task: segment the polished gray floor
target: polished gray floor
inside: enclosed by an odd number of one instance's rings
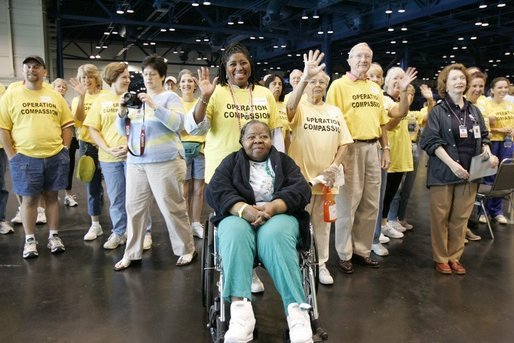
[[[47,225],[38,226],[39,258],[25,261],[21,256],[23,243],[22,227],[18,225],[14,234],[0,236],[0,342],[210,342],[205,325],[205,312],[201,305],[200,266],[199,259],[189,266],[180,268],[176,266],[162,218],[156,209],[152,209],[154,246],[144,256],[142,263],[123,272],[114,272],[112,267],[122,256],[123,250],[106,251],[101,246],[111,232],[107,209],[101,218],[105,234],[96,241],[86,242],[81,239],[90,225],[85,205],[84,185],[76,180],[75,191],[78,195],[79,206],[74,208],[61,207],[61,236],[66,246],[66,253],[52,256],[46,247]],[[337,270],[337,258],[332,246],[329,266],[336,283],[330,287],[320,286],[318,297],[322,324],[330,336],[329,342],[511,342],[514,334],[514,225],[494,226],[496,239],[491,241],[483,224],[476,231],[484,237],[481,241],[468,243],[462,261],[469,271],[466,276],[444,276],[434,272],[430,247],[427,191],[424,186],[424,174],[421,169],[409,207],[409,221],[416,226],[404,239],[389,242],[390,256],[378,259],[383,263],[378,270],[357,266],[354,275],[345,275]],[[265,271],[259,269],[266,286],[265,294],[255,297],[254,308],[257,318],[258,342],[280,342],[286,324],[280,300]],[[10,197],[7,217],[13,217],[15,210],[15,199]],[[201,242],[197,240],[196,248],[201,250]]]

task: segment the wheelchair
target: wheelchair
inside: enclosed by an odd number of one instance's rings
[[[214,239],[217,235],[217,229],[210,221],[211,214],[204,227],[205,228],[201,261],[202,303],[207,312],[207,327],[214,343],[223,343],[225,333],[228,329],[227,311],[226,309],[227,305],[223,299],[223,276],[221,258],[219,254],[216,240]],[[300,231],[301,241],[298,248],[300,269],[302,279],[302,283],[306,298],[306,303],[310,305],[309,313],[313,335],[313,342],[320,342],[328,340],[328,335],[320,325],[316,292],[319,285],[319,268],[317,252],[312,225]],[[284,336],[285,342],[289,342],[288,331]]]

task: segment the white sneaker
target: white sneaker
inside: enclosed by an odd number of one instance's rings
[[[388,221],[388,224],[393,227],[396,231],[403,233],[404,232],[408,230],[397,221]]]
[[[31,238],[25,241],[23,252],[23,259],[39,257],[38,256],[37,245],[37,241],[33,238]]]
[[[193,222],[191,225],[193,233],[193,236],[195,236],[201,239],[204,237],[204,228],[202,224],[198,222]]]
[[[308,309],[310,309],[310,305],[305,304],[292,303],[288,305],[288,314],[287,319],[289,330],[290,343],[306,343],[313,342],[312,337],[313,336]]]
[[[107,241],[103,244],[104,249],[113,250],[111,249],[116,249],[117,247],[126,243],[126,237],[125,235],[121,235],[121,236],[114,233],[112,233],[109,237]]]
[[[16,224],[22,224],[21,213],[21,209],[22,208],[18,207],[15,217],[14,216],[11,220],[11,223]]]
[[[144,237],[143,250],[147,250],[151,249],[153,241],[152,239],[151,232],[146,232]]]
[[[239,301],[232,301],[230,308],[230,312],[231,318],[229,324],[229,328],[225,334],[225,343],[245,343],[253,340],[253,333],[255,326],[255,319],[251,303],[247,299]]]
[[[78,206],[78,204],[76,200],[76,196],[74,195],[65,195],[64,200],[64,204],[65,206],[74,207]]]
[[[50,249],[51,253],[57,253],[64,252],[65,250],[64,244],[58,235],[54,235],[50,237],[49,237],[48,241],[47,248]]]
[[[38,207],[37,210],[37,215],[36,224],[46,224],[47,222],[46,214],[45,213],[45,209],[41,207]]]
[[[333,278],[330,273],[325,264],[319,266],[319,280],[321,284],[326,285],[332,285],[334,282]]]
[[[494,217],[494,219],[500,224],[504,225],[508,223],[506,217],[503,215],[501,214]]]
[[[413,225],[409,223],[405,220],[402,220],[398,222],[400,223],[400,224],[408,230],[408,231],[413,229]]]
[[[14,232],[14,230],[12,226],[9,223],[5,221],[1,221],[0,224],[0,234],[8,234]]]
[[[251,293],[260,293],[264,292],[264,287],[263,283],[258,276],[255,270],[254,268],[252,276]]]
[[[378,244],[372,244],[371,250],[377,255],[380,256],[385,256],[389,255],[389,253],[388,249],[384,247],[381,243],[376,243]]]
[[[480,215],[478,220],[479,222],[484,224],[487,223],[487,219],[485,215],[483,214],[481,215]]]
[[[389,223],[385,223],[387,224],[381,226],[381,232],[386,236],[387,236],[391,238],[402,238],[404,237],[403,233],[400,232],[396,230],[391,226],[390,227]]]
[[[94,240],[99,236],[103,235],[103,231],[101,225],[99,224],[93,223],[95,224],[92,224],[88,231],[85,235],[83,239],[86,241]]]
[[[390,238],[386,236],[382,233],[381,233],[379,238],[379,242],[382,244],[386,244],[386,243],[390,242]]]

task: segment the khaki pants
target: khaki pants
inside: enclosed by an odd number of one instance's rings
[[[127,239],[124,257],[134,261],[142,258],[143,246],[146,229],[147,218],[150,214],[151,198],[155,199],[166,224],[174,254],[178,256],[194,252],[194,243],[185,201],[183,189],[186,167],[185,162],[181,157],[174,160],[157,163],[127,164],[127,173],[126,206],[128,223],[127,228]]]
[[[381,167],[378,143],[357,142],[349,146],[343,164],[345,168],[345,185],[341,186],[336,197],[337,217],[335,228],[335,241],[336,249],[341,260],[349,260],[353,253],[369,258],[378,211],[379,197],[381,178]]]
[[[309,213],[311,217],[310,218],[314,233],[317,246],[319,265],[323,265],[328,261],[329,257],[329,249],[330,233],[331,223],[324,222],[323,202],[324,204],[324,195],[312,195],[310,202],[307,206],[306,209]]]
[[[464,249],[465,234],[467,226],[467,222],[472,210],[476,194],[478,187],[478,183],[466,183],[462,184],[437,186],[431,186],[429,190],[430,198],[431,241],[432,241],[433,258],[435,262],[442,263],[446,263],[452,261],[459,261]]]

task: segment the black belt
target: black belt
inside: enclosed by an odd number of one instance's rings
[[[354,142],[359,142],[370,143],[374,143],[378,141],[378,138],[374,138],[372,139],[362,140],[358,139],[354,139]]]

